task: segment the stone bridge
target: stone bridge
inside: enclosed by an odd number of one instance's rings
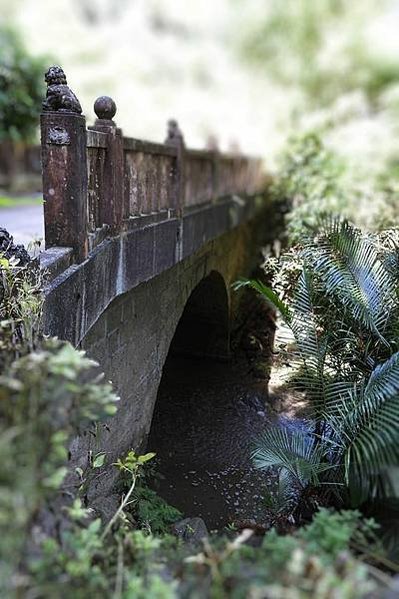
[[[160,144],[124,137],[113,120],[116,112],[115,102],[106,96],[97,99],[94,106],[97,118],[93,127],[87,128],[78,100],[66,83],[65,77],[60,67],[51,67],[46,76],[48,90],[41,118],[43,180],[46,249],[41,255],[41,266],[46,275],[44,324],[46,332],[86,349],[113,383],[121,399],[117,414],[99,440],[89,436],[93,451],[105,448],[110,462],[132,447],[137,448],[144,444],[149,430],[163,366],[170,351],[225,359],[229,357],[230,326],[237,306],[237,294],[231,294],[231,284],[240,276],[248,275],[255,264],[260,241],[270,232],[272,216],[264,191],[267,182],[260,159],[221,153],[216,149],[194,150],[187,149],[177,122],[169,121],[166,143]],[[84,462],[88,441],[80,438],[74,445],[75,458]]]

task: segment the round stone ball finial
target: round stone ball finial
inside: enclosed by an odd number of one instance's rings
[[[94,104],[94,109],[95,113],[100,120],[107,120],[112,121],[112,120],[116,113],[117,109],[116,105],[114,101],[111,97],[105,96],[101,96],[97,98]]]

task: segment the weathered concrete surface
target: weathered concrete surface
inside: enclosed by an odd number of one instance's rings
[[[127,230],[115,237],[106,239],[91,252],[88,259],[80,264],[75,264],[51,280],[45,291],[46,295],[44,320],[46,332],[77,345],[82,341],[91,327],[114,299],[144,282],[152,279],[196,252],[209,241],[256,217],[262,209],[257,198],[247,198],[229,197],[212,204],[204,205],[186,212],[181,219],[170,215],[169,211],[130,219]],[[47,259],[46,268],[53,270]],[[46,252],[41,259],[46,261]],[[270,218],[274,217],[270,208]]]

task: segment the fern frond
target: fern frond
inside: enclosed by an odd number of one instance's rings
[[[250,287],[256,291],[265,298],[267,302],[271,305],[279,312],[286,322],[290,322],[291,318],[291,313],[288,307],[270,287],[258,280],[252,279],[242,279],[236,282],[235,282],[233,286],[234,290],[237,290],[243,287]]]
[[[301,487],[305,487],[310,482],[317,484],[319,481],[319,474],[332,467],[327,461],[323,461],[323,448],[319,445],[315,444],[314,436],[306,432],[300,431],[293,431],[289,432],[286,428],[279,428],[273,427],[266,431],[259,440],[256,448],[252,455],[255,466],[260,469],[275,468],[285,470],[291,474]]]
[[[282,468],[279,472],[277,486],[276,488],[270,497],[270,507],[275,513],[280,515],[283,514],[288,515],[294,511],[297,505],[299,491],[297,482],[291,473]]]
[[[345,452],[346,479],[348,483],[351,476],[355,476],[357,480],[363,481],[363,486],[368,487],[373,484],[373,479],[385,469],[399,461],[399,351],[388,360],[375,368],[366,386],[362,389],[354,389],[350,400],[342,401],[339,410],[336,409],[336,415],[330,421],[337,435],[340,436],[345,446]]]
[[[317,321],[316,311],[316,307],[314,303],[314,293],[313,280],[309,271],[304,267],[302,273],[299,279],[294,299],[293,308],[293,315],[291,321],[291,326],[297,345],[298,353],[303,366],[298,382],[300,386],[306,389],[309,397],[314,401],[320,401],[324,395],[324,389],[325,379],[324,372],[326,355],[328,347],[327,340]]]
[[[391,310],[396,306],[395,279],[381,261],[375,246],[361,235],[359,231],[345,221],[334,220],[329,223],[315,240],[308,243],[303,252],[305,262],[312,266],[318,276],[327,296],[333,297],[351,316],[358,324],[377,334],[383,340],[385,329]]]

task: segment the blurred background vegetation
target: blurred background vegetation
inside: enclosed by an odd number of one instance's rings
[[[387,138],[387,116],[395,116],[399,108],[399,42],[396,34],[399,17],[398,0],[287,0],[280,2],[269,0],[225,0],[198,2],[187,0],[60,0],[55,3],[47,0],[0,0],[0,8],[7,26],[15,30],[31,56],[50,55],[62,65],[89,118],[93,118],[92,105],[96,96],[104,93],[114,96],[118,106],[118,123],[130,135],[160,140],[164,137],[165,121],[172,115],[178,118],[191,145],[203,146],[210,135],[216,135],[222,148],[238,143],[245,150],[265,154],[271,161],[289,133],[313,125],[340,124],[338,146],[356,143],[364,152]],[[9,48],[14,44],[8,29],[2,28],[0,45],[1,93],[9,98],[6,104],[3,96],[0,111],[4,130],[5,107],[28,104],[24,91],[40,109],[36,77],[39,62]],[[7,73],[10,57],[29,77],[24,89],[17,87],[18,99],[2,85],[9,82]],[[371,133],[372,141],[364,146],[365,130]],[[359,129],[357,137],[352,134],[355,123]],[[29,127],[20,132],[30,134]]]
[[[168,118],[177,117],[190,147],[204,147],[209,139],[218,140],[220,149],[238,149],[265,157],[269,169],[286,168],[287,147],[293,169],[309,152],[309,133],[316,136],[333,163],[341,165],[334,180],[340,185],[339,193],[329,193],[329,209],[344,214],[361,226],[372,227],[391,224],[397,217],[399,155],[399,0],[284,0],[225,0],[197,2],[190,0],[59,0],[55,3],[48,0],[0,0],[0,9],[5,17],[0,29],[0,139],[31,140],[37,132],[38,115],[44,90],[42,75],[48,65],[55,62],[62,65],[90,123],[94,118],[92,106],[97,95],[108,94],[115,98],[118,108],[116,119],[127,135],[161,141],[165,138],[165,125]],[[329,168],[329,161],[318,164],[318,152],[314,152],[310,170]],[[321,190],[315,188],[319,204],[326,202]],[[305,172],[298,164],[298,173]]]

